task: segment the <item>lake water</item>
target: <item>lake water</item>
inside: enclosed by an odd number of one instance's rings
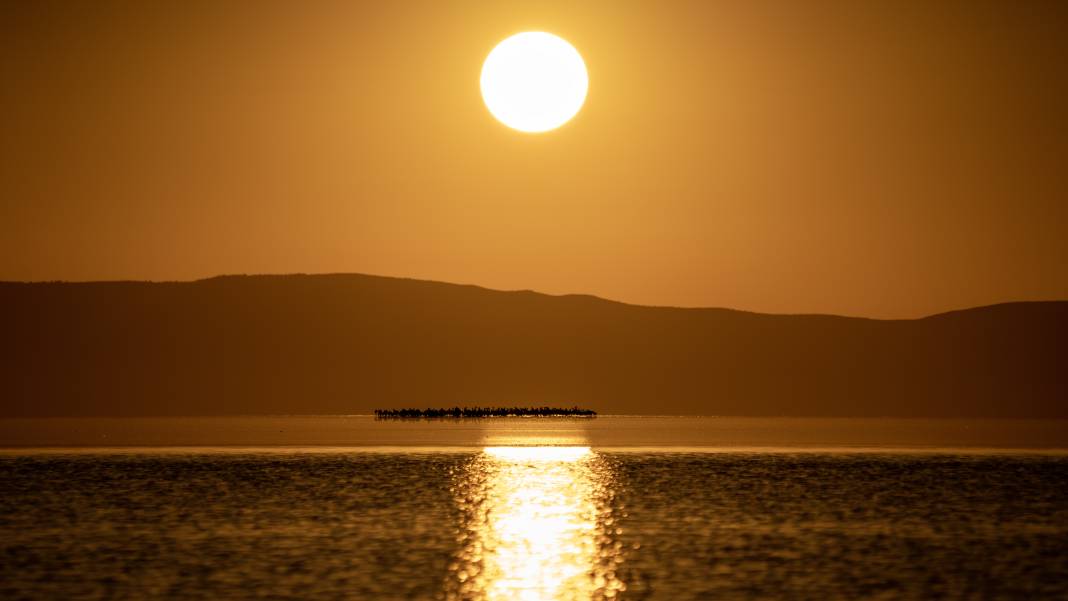
[[[1007,598],[1068,598],[1068,458],[1065,423],[934,420],[802,420],[691,418],[635,418],[480,420],[465,422],[380,422],[361,417],[151,420],[0,420],[0,541],[0,598],[53,599],[147,598],[492,599]]]

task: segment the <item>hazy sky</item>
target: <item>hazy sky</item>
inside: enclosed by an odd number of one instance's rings
[[[1068,297],[1068,4],[1060,2],[909,1],[483,2],[94,2],[5,2],[0,16],[0,279],[191,279],[225,273],[366,272],[560,293],[583,292],[636,303],[903,317],[1002,301]],[[573,121],[549,134],[525,135],[505,128],[486,111],[477,86],[482,60],[499,40],[523,30],[546,30],[571,41],[587,62],[591,82],[586,106]]]

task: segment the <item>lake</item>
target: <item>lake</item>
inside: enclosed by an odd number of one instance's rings
[[[348,417],[0,420],[0,597],[35,599],[161,598],[414,599],[537,599],[962,598],[1051,599],[1068,597],[1068,430],[1064,421],[887,420],[601,417],[593,419],[508,419],[407,422]]]

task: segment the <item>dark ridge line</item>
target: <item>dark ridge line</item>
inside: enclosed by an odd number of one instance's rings
[[[0,280],[0,286],[13,285],[66,285],[73,286],[96,285],[185,285],[208,284],[218,282],[263,279],[281,280],[288,279],[333,279],[356,278],[434,285],[475,290],[505,295],[527,295],[550,299],[593,301],[609,305],[652,310],[667,310],[697,313],[717,312],[762,318],[806,318],[850,320],[860,320],[872,322],[916,322],[982,310],[995,310],[1010,306],[1065,303],[1068,299],[1011,300],[976,306],[951,309],[914,317],[869,317],[860,315],[813,312],[786,313],[772,313],[727,307],[639,304],[582,293],[570,293],[556,294],[527,289],[503,289],[491,288],[475,284],[450,282],[442,280],[353,272],[335,272],[319,273],[293,272],[289,273],[232,273],[182,280],[150,280],[122,279],[82,280]]]

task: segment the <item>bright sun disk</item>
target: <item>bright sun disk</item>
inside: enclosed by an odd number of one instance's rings
[[[579,111],[585,100],[588,88],[588,77],[584,61],[575,48],[565,40],[546,32],[523,32],[512,36],[499,43],[488,55],[483,65],[480,81],[482,96],[487,107],[493,116],[511,128],[530,133],[544,132],[562,126]]]

